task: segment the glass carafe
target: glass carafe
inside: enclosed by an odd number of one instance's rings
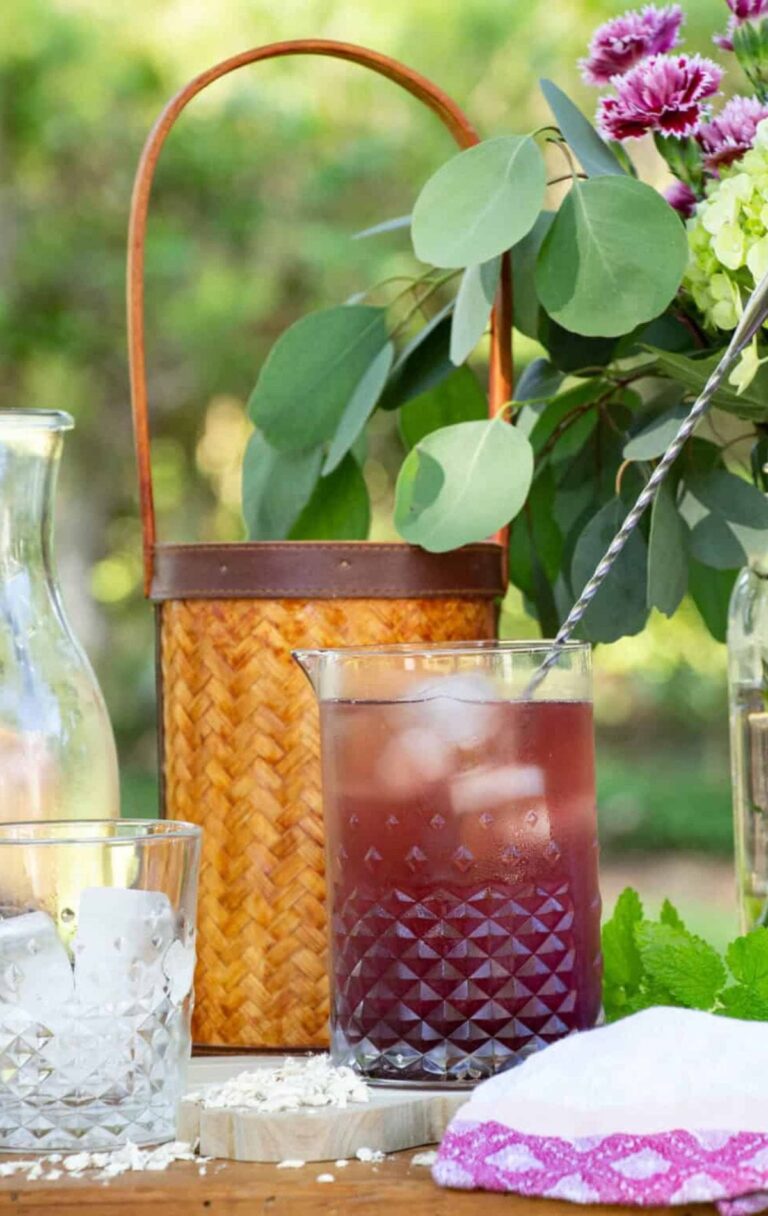
[[[311,679],[320,702],[322,771],[331,939],[332,1058],[375,1081],[400,1084],[465,1086],[503,1069],[550,1042],[596,1023],[601,1009],[600,902],[598,889],[590,648],[580,643],[559,647],[553,668],[532,693],[532,679],[551,643],[484,643],[298,652],[296,656]]]
[[[105,704],[92,669],[66,619],[56,579],[52,553],[54,496],[64,434],[74,425],[68,413],[47,410],[1,410],[0,415],[0,821],[105,818],[119,815],[119,789],[115,742]]]

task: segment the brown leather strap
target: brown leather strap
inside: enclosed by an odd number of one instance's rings
[[[127,272],[128,334],[132,408],[138,469],[143,540],[145,594],[150,595],[156,556],[160,561],[160,551],[156,551],[156,524],[153,499],[147,393],[144,324],[144,258],[148,207],[155,169],[162,146],[175,121],[191,99],[215,80],[245,65],[273,58],[306,54],[326,56],[355,62],[395,82],[431,109],[439,117],[462,149],[478,143],[478,136],[459,106],[432,82],[397,61],[363,47],[330,40],[304,39],[256,47],[219,63],[193,79],[168,102],[148,136],[137,168],[131,204]],[[511,309],[511,281],[509,259],[505,257],[498,299],[492,317],[489,399],[490,410],[493,414],[512,396]],[[258,554],[266,551],[259,545]]]
[[[503,595],[502,547],[492,542],[476,544],[438,555],[400,543],[346,542],[295,542],[236,544],[157,545],[151,595],[156,602],[168,599],[269,598],[420,598],[453,597],[492,598]]]

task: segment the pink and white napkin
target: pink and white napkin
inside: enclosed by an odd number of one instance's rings
[[[447,1127],[432,1174],[438,1183],[450,1188],[502,1191],[588,1203],[652,1206],[716,1202],[723,1216],[749,1216],[768,1207],[768,1023],[738,1021],[691,1010],[655,1007],[609,1026],[569,1037],[528,1058],[523,1064],[480,1085]]]

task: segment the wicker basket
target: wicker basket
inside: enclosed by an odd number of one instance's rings
[[[193,80],[168,104],[149,136],[138,169],[132,203],[128,263],[129,353],[143,530],[146,594],[156,603],[163,814],[201,824],[205,828],[201,878],[194,1039],[200,1049],[307,1049],[327,1045],[327,997],[323,838],[317,711],[308,685],[290,657],[291,648],[391,642],[463,640],[495,635],[497,600],[503,590],[503,548],[496,543],[479,544],[450,554],[432,555],[403,544],[294,542],[188,546],[157,544],[152,494],[143,323],[144,247],[149,196],[157,158],[172,124],[193,96],[217,78],[248,63],[284,55],[317,54],[355,61],[397,82],[435,111],[463,148],[478,139],[461,111],[435,86],[395,62],[363,48],[325,41],[298,41],[258,48],[221,63]],[[494,409],[510,397],[509,309],[509,268],[505,266],[493,319],[490,400]]]

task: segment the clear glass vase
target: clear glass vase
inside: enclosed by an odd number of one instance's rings
[[[745,930],[768,923],[768,567],[756,564],[739,574],[731,599],[728,626],[728,653],[731,753],[736,866],[741,922]]]
[[[1,410],[0,415],[0,821],[109,818],[119,815],[119,787],[115,742],[105,704],[92,669],[67,622],[56,579],[53,558],[54,497],[64,434],[74,425],[68,413],[47,410]]]

